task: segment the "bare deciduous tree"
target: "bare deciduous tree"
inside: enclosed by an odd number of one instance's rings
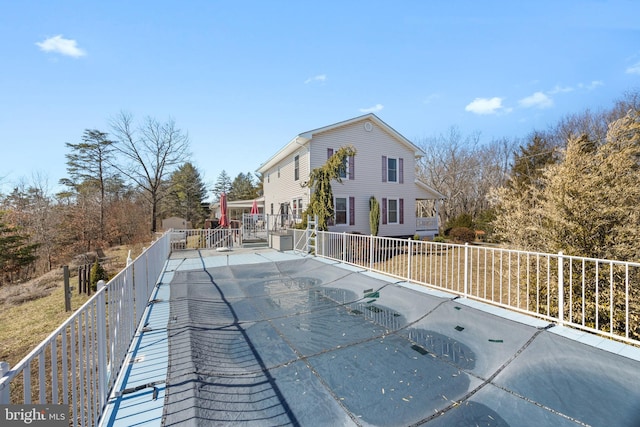
[[[480,134],[475,133],[465,137],[457,127],[451,127],[448,134],[424,139],[417,144],[426,154],[418,164],[418,177],[425,183],[444,195],[446,199],[440,212],[440,224],[445,224],[450,220],[464,214],[468,214],[475,220],[490,206],[487,196],[491,188],[500,186],[504,183],[508,169],[512,151],[513,143],[507,139],[495,140],[488,144],[480,144]]]
[[[173,120],[162,123],[153,118],[149,117],[139,126],[135,126],[132,115],[122,112],[111,121],[112,131],[117,140],[115,148],[124,161],[123,164],[115,163],[114,167],[138,186],[144,190],[148,197],[151,205],[151,231],[155,232],[157,228],[157,218],[159,203],[163,195],[163,186],[174,169],[186,161],[189,155],[189,140],[188,135],[178,128]]]

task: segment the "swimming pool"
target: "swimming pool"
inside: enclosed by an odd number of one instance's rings
[[[176,269],[170,284],[169,361],[163,419],[164,425],[433,425],[627,425],[640,420],[636,403],[640,401],[638,362],[552,334],[547,323],[524,317],[525,323],[505,319],[474,307],[463,300],[450,295],[413,288],[378,275],[310,258],[207,267],[206,257],[200,257],[198,268]]]
[[[405,426],[426,424],[432,426],[488,426],[637,425],[640,419],[637,403],[640,399],[640,362],[629,356],[638,353],[621,343],[617,354],[569,338],[574,332],[532,318],[403,282],[347,265],[272,251],[224,254],[190,251],[173,254],[158,289],[169,299],[162,309],[166,324],[166,381],[155,390],[163,414],[156,425],[237,425],[268,426],[281,425],[326,426],[348,425]],[[149,333],[160,331],[155,325]]]

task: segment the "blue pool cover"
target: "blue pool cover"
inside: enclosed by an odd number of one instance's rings
[[[128,376],[153,387],[131,389],[132,380],[120,387],[135,391],[112,402],[111,424],[181,426],[413,426],[640,426],[640,364],[637,349],[432,290],[336,263],[273,252],[206,256],[193,251],[173,254],[159,289],[168,301],[157,298],[157,309],[163,323],[147,329],[150,342],[163,342],[166,354],[154,367]],[[137,398],[144,402],[155,402],[155,409],[136,404],[127,413],[127,400]]]

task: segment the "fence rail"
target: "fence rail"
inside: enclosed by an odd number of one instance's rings
[[[123,365],[125,355],[146,308],[150,296],[168,258],[170,247],[170,236],[168,232],[157,240],[136,259],[100,289],[66,321],[15,366],[10,367],[5,363],[0,363],[0,404],[68,404],[70,408],[70,425],[92,426],[96,424],[106,403],[108,395]]]
[[[462,245],[317,231],[314,240],[314,255],[358,266],[394,277],[525,313],[640,346],[640,264],[627,262],[467,245]],[[183,248],[174,246],[184,241],[184,248],[205,248],[217,241],[221,244],[234,236],[229,232],[217,235],[205,230],[181,230],[166,233],[98,291],[62,325],[13,368],[0,361],[0,404],[18,403],[70,404],[70,425],[88,426],[97,424],[115,381],[124,364],[127,351],[145,312],[150,297],[171,250]],[[308,253],[310,248],[307,230],[294,230],[294,250]]]
[[[317,232],[316,255],[354,265],[394,277],[539,317],[547,320],[640,346],[640,263],[627,262],[554,254],[522,251],[491,247],[440,243],[331,232]],[[294,230],[295,251],[309,252],[303,237],[304,230]]]

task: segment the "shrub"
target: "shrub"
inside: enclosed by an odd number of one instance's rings
[[[471,215],[467,213],[464,213],[450,219],[445,225],[445,229],[450,231],[456,228],[463,227],[473,229],[474,225],[473,219]]]
[[[458,243],[462,243],[473,242],[475,239],[475,232],[471,229],[467,227],[455,227],[450,231],[449,236],[451,239]]]
[[[103,267],[98,261],[98,259],[96,259],[91,269],[90,274],[90,282],[92,290],[95,291],[97,290],[97,285],[98,281],[103,280],[108,281],[108,275],[106,271]]]
[[[446,241],[445,237],[440,235],[436,235],[435,237],[434,235],[433,242],[441,243],[444,243]]]

